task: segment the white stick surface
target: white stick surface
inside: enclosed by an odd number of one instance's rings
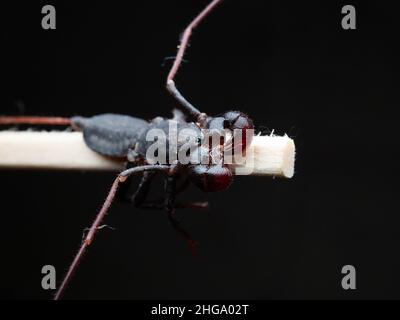
[[[81,132],[56,132],[12,131],[0,131],[0,169],[51,169],[74,170],[90,170],[117,171],[122,169],[123,163],[118,160],[104,157],[89,149],[85,143]],[[279,176],[291,178],[294,172],[295,148],[293,140],[286,136],[255,136],[246,159],[246,165],[235,165],[235,174],[244,175],[250,174]]]
[[[0,168],[33,169],[60,169],[71,170],[75,169],[80,170],[120,170],[122,167],[122,162],[109,158],[100,155],[88,148],[84,142],[82,132],[56,132],[10,131],[0,131]]]
[[[286,135],[284,136],[279,136],[272,135],[268,136],[255,136],[249,149],[247,152],[244,165],[237,164],[235,167],[235,175],[269,175],[290,178],[294,175],[295,151],[295,146],[293,140]]]

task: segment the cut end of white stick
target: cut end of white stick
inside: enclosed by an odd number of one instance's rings
[[[294,174],[295,154],[295,145],[293,140],[286,135],[284,136],[277,136],[272,135],[268,136],[255,136],[249,149],[246,154],[245,163],[244,165],[236,165],[235,170],[237,175],[244,175],[248,174],[257,175],[270,175],[288,178],[292,178]]]
[[[42,169],[77,170],[121,171],[123,167],[122,160],[105,157],[98,154],[87,147],[85,143],[81,132],[56,132],[14,131],[0,131],[0,169]],[[295,147],[293,140],[287,136],[255,136],[243,162],[233,166],[235,175],[268,175],[290,178],[294,175]]]

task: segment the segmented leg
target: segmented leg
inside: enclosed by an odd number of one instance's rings
[[[134,174],[141,173],[149,171],[162,171],[167,172],[173,170],[173,166],[161,165],[147,165],[143,166],[140,166],[128,169],[120,173],[114,181],[106,199],[102,207],[95,220],[91,226],[87,234],[85,239],[82,243],[80,248],[66,274],[54,297],[55,301],[61,298],[71,279],[75,271],[83,257],[89,245],[93,242],[95,235],[99,228],[102,224],[103,220],[107,213],[114,199],[118,189],[119,185],[127,180],[130,176]]]
[[[118,199],[124,202],[133,203],[137,208],[145,209],[166,210],[165,199],[157,201],[145,201],[150,189],[151,183],[153,179],[157,172],[144,172],[140,183],[139,184],[137,189],[133,195],[129,193],[129,189],[133,176],[128,177],[125,183],[118,188],[117,195]],[[175,199],[174,204],[174,209],[184,209],[188,208],[195,209],[206,209],[210,206],[208,202],[177,202]],[[181,193],[186,190],[190,183],[189,179],[184,178],[182,182],[176,186],[175,191],[175,197]],[[178,177],[176,174],[176,181]]]
[[[178,70],[181,65],[187,47],[193,31],[215,8],[223,0],[213,0],[187,27],[184,31],[181,40],[177,54],[175,60],[167,78],[166,88],[175,99],[180,103],[182,107],[202,125],[204,125],[207,117],[205,113],[202,113],[189,102],[184,97],[178,90],[175,84],[174,79]]]

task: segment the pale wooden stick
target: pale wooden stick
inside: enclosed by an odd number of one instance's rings
[[[101,156],[87,147],[85,143],[81,132],[64,132],[54,131],[50,132],[32,131],[0,131],[0,169],[45,169],[80,170],[121,171],[124,161]],[[294,172],[295,147],[293,140],[286,136],[281,136],[255,136],[246,158],[246,165],[235,165],[235,174],[242,175],[250,174],[279,176],[291,178]]]
[[[64,132],[54,131],[50,132],[18,131],[0,131],[0,168],[31,169],[41,169],[92,170],[113,171],[122,169],[122,162],[117,160],[101,156],[87,147],[83,140],[83,136],[81,132]]]

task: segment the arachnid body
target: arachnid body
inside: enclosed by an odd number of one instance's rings
[[[176,88],[174,78],[180,66],[192,32],[200,23],[222,0],[213,0],[189,25],[183,33],[177,55],[167,78],[166,87],[169,92],[178,102],[182,111],[175,110],[171,119],[158,117],[148,121],[125,115],[105,114],[87,118],[82,117],[62,118],[16,117],[1,117],[0,124],[15,123],[69,125],[75,130],[82,131],[86,145],[97,153],[105,156],[121,158],[126,162],[125,170],[117,176],[101,209],[92,225],[56,294],[54,299],[60,299],[72,276],[88,247],[92,242],[113,200],[116,196],[137,206],[165,210],[172,225],[190,244],[193,249],[195,244],[188,233],[184,230],[175,217],[175,210],[182,207],[199,208],[207,207],[207,203],[179,203],[175,197],[191,183],[206,192],[222,191],[228,188],[233,180],[233,173],[229,162],[225,161],[224,155],[226,150],[236,153],[246,152],[253,138],[254,128],[253,122],[246,114],[239,111],[229,111],[213,117],[201,112],[190,103]],[[162,202],[156,203],[145,202],[153,177],[161,172],[166,176],[165,196]],[[131,195],[127,194],[129,182],[134,174],[142,174],[141,180],[135,193]],[[164,144],[164,148],[158,148],[153,154],[149,153],[155,142]],[[155,133],[164,133],[165,139],[161,139]]]
[[[175,172],[184,173],[188,175],[190,181],[202,190],[208,192],[220,191],[226,189],[232,183],[232,173],[229,167],[221,163],[215,163],[215,159],[212,155],[220,147],[225,149],[228,147],[233,150],[245,151],[251,142],[254,127],[251,119],[246,115],[237,111],[230,111],[219,117],[207,117],[204,128],[199,123],[187,122],[185,116],[179,110],[174,110],[174,118],[168,119],[158,117],[149,122],[144,120],[125,115],[111,114],[98,115],[90,118],[76,117],[71,118],[72,127],[83,132],[83,136],[87,146],[96,152],[106,156],[125,158],[130,167],[139,165],[160,164],[167,164],[175,167]],[[158,132],[163,133],[165,138],[165,148],[157,147],[157,157],[148,154],[154,141],[148,139],[152,130],[155,134],[156,142],[159,137]],[[184,145],[191,162],[185,165],[178,159],[177,155]],[[208,139],[217,139],[217,144],[207,144]],[[228,141],[224,135],[227,131],[232,133]],[[240,137],[234,136],[239,132]],[[224,138],[223,142],[220,138]]]

